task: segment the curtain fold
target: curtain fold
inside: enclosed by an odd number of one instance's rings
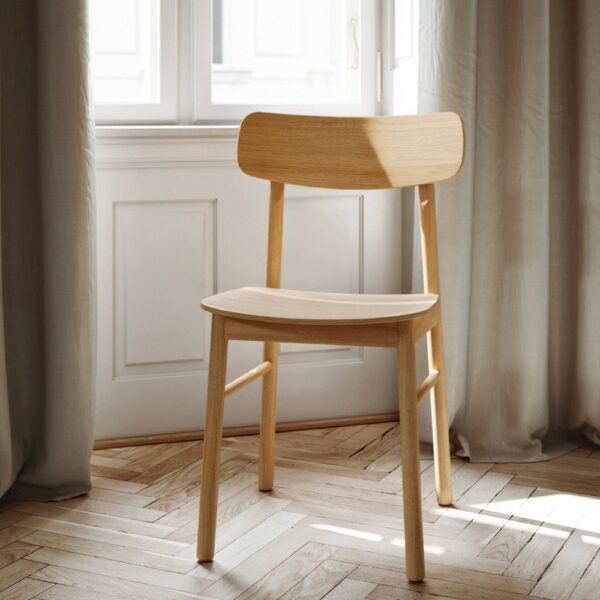
[[[89,462],[93,438],[92,416],[93,412],[95,353],[95,263],[93,171],[93,129],[88,92],[88,43],[86,2],[78,0],[1,0],[0,7],[0,287],[0,495],[29,499],[59,499],[85,493],[90,487]]]
[[[579,432],[600,444],[600,167],[600,2],[589,0],[421,0],[419,112],[451,110],[463,116],[467,145],[464,169],[456,180],[438,186],[438,210],[449,406],[453,432],[463,454],[476,461],[532,461],[545,459],[572,447]]]

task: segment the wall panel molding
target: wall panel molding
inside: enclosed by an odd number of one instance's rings
[[[211,199],[195,200],[173,200],[138,202],[117,202],[113,204],[114,258],[113,284],[114,292],[114,330],[113,345],[114,377],[133,376],[206,371],[208,357],[209,319],[199,306],[202,298],[214,293],[216,277],[216,200]]]

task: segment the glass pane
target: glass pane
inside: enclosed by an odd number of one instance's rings
[[[213,31],[212,104],[343,104],[360,102],[360,0],[213,0]]]
[[[160,99],[160,0],[91,0],[91,26],[93,90],[96,103],[107,104],[145,104],[158,103]]]
[[[419,19],[419,0],[394,0],[393,61],[394,68],[393,81],[393,114],[416,114],[418,107],[418,41]]]

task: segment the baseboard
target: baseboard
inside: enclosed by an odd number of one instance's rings
[[[398,420],[398,413],[383,413],[369,415],[285,422],[277,424],[277,432],[283,432],[344,426],[380,423]],[[203,440],[203,430],[163,434],[96,440],[94,446],[95,450],[111,448],[178,442]],[[259,425],[235,427],[225,427],[223,431],[224,437],[233,436],[253,435],[259,433]]]

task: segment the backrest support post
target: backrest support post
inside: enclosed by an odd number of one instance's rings
[[[272,288],[279,288],[281,285],[281,270],[282,248],[284,196],[284,184],[279,182],[271,181],[270,188],[269,217],[268,234],[267,267],[266,286]]]
[[[424,282],[424,293],[440,294],[440,288],[439,265],[437,235],[435,191],[434,184],[421,184],[419,188],[420,220],[421,232],[421,242]]]

